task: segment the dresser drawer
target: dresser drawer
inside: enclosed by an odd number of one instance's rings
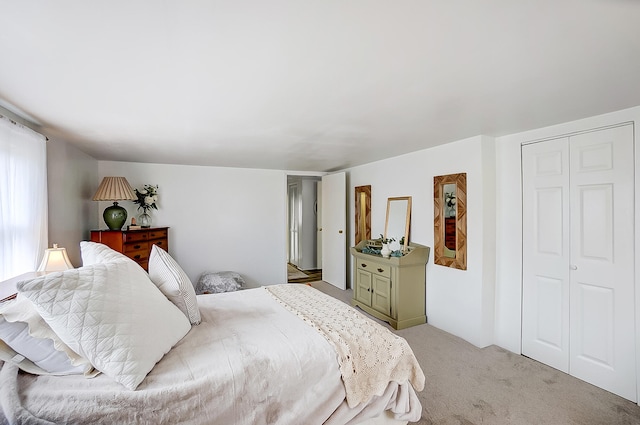
[[[148,250],[148,246],[143,249],[137,250],[129,252],[125,252],[125,255],[130,258],[138,262],[144,261],[148,260],[149,251]]]
[[[144,231],[129,231],[127,232],[123,232],[122,236],[123,238],[123,242],[126,244],[139,241],[144,241],[148,240],[148,232]]]
[[[357,269],[365,270],[371,273],[385,277],[390,278],[390,267],[382,264],[362,259],[357,259]]]
[[[168,252],[168,239],[164,238],[166,239],[161,239],[150,241],[150,245],[149,246],[151,250],[152,246],[152,245],[156,245],[164,250]]]
[[[132,241],[134,242],[129,242],[124,245],[123,250],[125,254],[129,255],[129,253],[142,250],[147,251],[149,250],[149,242],[145,241]]]
[[[166,238],[168,234],[168,233],[167,229],[161,229],[157,230],[152,230],[148,231],[149,239]]]

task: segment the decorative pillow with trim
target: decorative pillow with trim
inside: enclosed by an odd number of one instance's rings
[[[192,325],[198,325],[201,321],[201,316],[198,308],[196,295],[194,287],[188,276],[173,258],[164,250],[156,245],[153,245],[148,264],[149,276],[153,282],[167,298],[179,308],[189,320]]]
[[[169,301],[155,286],[141,267],[129,259],[121,259],[109,263],[95,264],[48,275],[18,283],[18,291],[31,300],[38,312],[56,334],[73,350],[89,360],[95,368],[131,390],[136,389],[146,376],[168,351],[188,333],[190,325],[180,310]]]
[[[20,354],[30,361],[37,369],[30,368],[26,369],[22,366],[25,362],[21,362],[18,366],[29,373],[58,375],[83,374],[88,377],[93,377],[99,372],[95,370],[90,362],[73,351],[65,344],[61,340],[37,312],[35,307],[23,294],[18,294],[17,298],[0,304],[0,339],[15,353]]]

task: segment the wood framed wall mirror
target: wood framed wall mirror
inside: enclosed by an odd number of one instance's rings
[[[370,184],[365,186],[361,186],[355,187],[355,243],[356,245],[362,241],[371,239],[371,188]]]
[[[466,194],[467,190],[466,179],[466,173],[454,174],[434,177],[434,260],[435,264],[446,266],[463,270],[467,270],[467,219]]]
[[[388,198],[384,238],[393,238],[403,252],[405,252],[409,242],[409,237],[411,213],[412,199],[409,195],[408,197],[394,197]]]

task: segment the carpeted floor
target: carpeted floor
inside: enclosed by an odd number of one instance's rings
[[[426,376],[426,387],[418,395],[424,409],[420,425],[477,425],[481,424],[502,425],[596,425],[640,424],[640,407],[634,403],[528,358],[510,352],[496,346],[480,349],[459,338],[426,324],[396,331],[386,323],[378,321],[408,341]],[[343,291],[321,281],[310,285],[348,304],[352,296],[351,290]]]

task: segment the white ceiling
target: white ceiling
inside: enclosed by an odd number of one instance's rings
[[[66,139],[97,159],[317,171],[332,171],[481,134],[499,136],[640,105],[640,0],[251,0],[30,1],[0,0],[0,104],[40,124],[45,135]]]

